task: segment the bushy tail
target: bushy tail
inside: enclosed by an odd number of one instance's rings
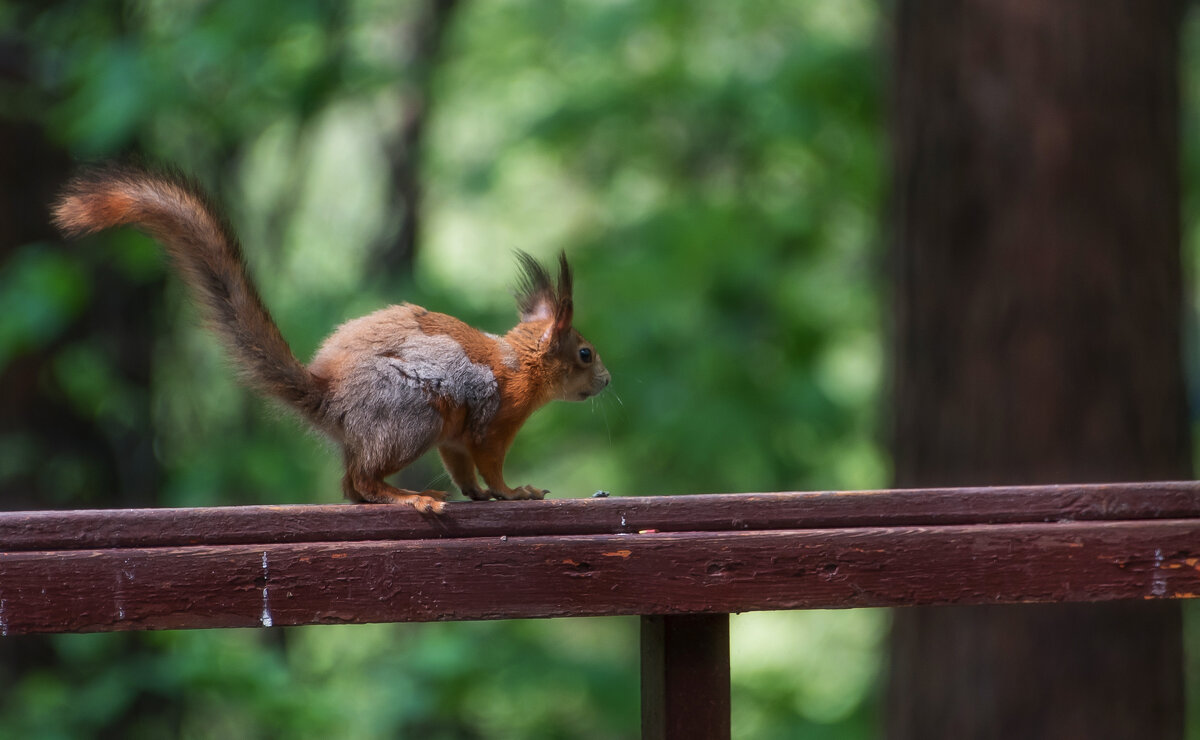
[[[201,306],[212,328],[220,335],[252,385],[292,405],[309,417],[316,417],[325,395],[325,384],[296,359],[248,277],[240,245],[231,228],[197,185],[180,176],[154,173],[128,165],[110,165],[82,171],[67,184],[53,208],[55,225],[69,236],[78,236],[125,224],[135,225],[163,244]]]

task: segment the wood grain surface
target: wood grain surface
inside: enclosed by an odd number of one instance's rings
[[[0,634],[575,616],[723,613],[776,609],[1186,598],[1200,594],[1200,518],[1180,516],[1197,502],[1195,483],[1147,487],[1143,501],[1100,487],[1013,490],[1012,508],[989,506],[994,495],[971,497],[983,512],[958,511],[968,492],[663,497],[659,499],[462,504],[435,521],[395,507],[300,507],[166,511],[3,515],[7,524],[24,519],[55,521],[0,552]],[[1075,520],[880,526],[879,521],[1050,518],[1047,497],[1059,500]],[[78,530],[90,548],[71,541],[58,549],[27,549],[33,542],[53,542],[73,515],[90,520]],[[574,534],[494,534],[529,531],[531,519],[548,532],[643,527],[639,531]],[[693,515],[707,529],[684,530]],[[422,527],[441,527],[437,536],[419,536]],[[250,541],[257,527],[265,542]]]

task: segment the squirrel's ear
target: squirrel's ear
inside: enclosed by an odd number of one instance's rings
[[[520,281],[516,295],[521,321],[526,322],[552,320],[546,332],[546,338],[556,340],[568,334],[573,320],[573,282],[571,270],[564,253],[559,254],[559,272],[557,286],[553,283],[549,272],[536,260],[526,253],[517,250],[516,255],[521,271]]]
[[[527,253],[518,250],[515,254],[521,271],[516,296],[520,318],[522,322],[540,321],[555,318],[557,307],[557,297],[549,274],[539,262]]]

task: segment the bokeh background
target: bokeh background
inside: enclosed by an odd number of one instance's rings
[[[886,219],[889,4],[865,0],[664,0],[164,1],[0,2],[0,506],[4,509],[338,502],[339,456],[284,412],[241,389],[153,242],[128,230],[66,246],[47,228],[45,206],[76,161],[131,156],[177,165],[211,187],[243,238],[255,280],[298,356],[309,357],[332,326],[390,302],[413,301],[498,333],[512,326],[513,249],[545,257],[565,248],[577,271],[577,324],[613,371],[613,389],[588,404],[552,404],[527,423],[509,459],[508,477],[568,496],[877,488],[891,480],[884,431],[887,342]],[[637,621],[631,618],[358,626],[20,638],[0,642],[0,738],[630,738],[638,732]],[[740,614],[732,619],[733,729],[737,738],[872,738],[879,734],[887,611]],[[1193,16],[1184,28],[1185,254],[1192,275],[1198,254],[1200,24]],[[1188,609],[1190,695],[1196,708],[1200,613]],[[403,474],[414,487],[449,485],[434,457]]]

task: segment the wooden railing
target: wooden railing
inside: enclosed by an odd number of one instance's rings
[[[754,610],[1180,598],[1200,596],[1200,482],[854,492],[745,494],[449,504],[439,517],[399,507],[340,505],[0,513],[0,634],[614,615],[642,615],[642,708],[644,737],[709,737],[729,735],[728,613]]]

